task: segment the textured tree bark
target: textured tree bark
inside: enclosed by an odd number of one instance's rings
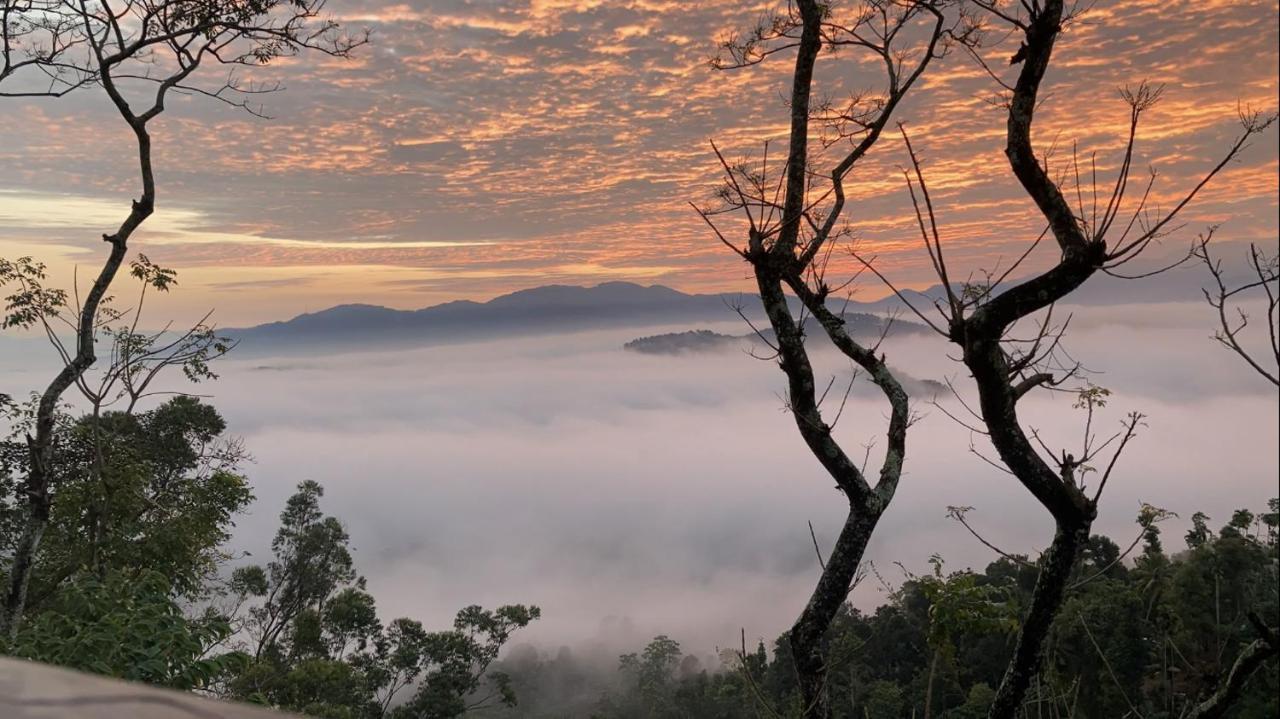
[[[1039,674],[1043,660],[1043,646],[1062,601],[1074,566],[1081,550],[1087,542],[1092,520],[1085,520],[1073,527],[1059,526],[1051,546],[1041,559],[1039,575],[1033,591],[1032,603],[1019,631],[1013,657],[1006,669],[989,712],[991,719],[1011,719],[1017,715],[1032,680]]]
[[[849,503],[849,513],[809,600],[793,626],[789,637],[806,719],[825,719],[831,715],[826,690],[826,631],[847,597],[870,538],[883,511],[894,494],[901,473],[908,416],[907,395],[880,359],[852,341],[818,299],[806,293],[802,298],[812,303],[820,320],[834,323],[829,329],[836,344],[864,364],[890,400],[892,409],[886,455],[878,484],[872,490],[855,463],[848,457],[833,437],[818,407],[813,371],[804,344],[802,329],[791,314],[782,285],[764,261],[756,265],[759,293],[777,338],[781,365],[788,379],[790,410],[800,433],[810,450],[835,481]]]
[[[890,401],[891,413],[886,454],[879,481],[873,489],[833,437],[818,405],[812,367],[805,347],[802,329],[791,314],[781,282],[768,260],[756,263],[757,284],[764,307],[777,336],[781,367],[787,376],[790,410],[799,431],[813,455],[822,464],[849,502],[849,513],[808,602],[792,628],[789,638],[806,719],[824,719],[831,715],[826,689],[826,631],[846,599],[873,531],[895,491],[901,473],[909,415],[907,395],[880,358],[851,339],[843,329],[843,324],[794,275],[788,281],[828,331],[835,345],[865,368]]]
[[[1087,541],[1097,506],[1075,483],[1069,471],[1060,475],[1040,456],[1021,427],[1017,412],[1017,403],[1021,395],[1013,385],[1007,356],[999,345],[1004,325],[991,326],[974,322],[983,316],[981,310],[972,317],[964,334],[964,362],[971,372],[977,385],[982,416],[991,441],[1003,462],[1022,484],[1054,516],[1056,532],[1052,543],[1042,558],[1031,606],[1020,628],[1014,654],[997,689],[996,698],[987,715],[992,719],[1012,719],[1020,709],[1031,680],[1040,672],[1043,644],[1063,599],[1073,566]],[[1053,285],[1055,297],[1071,291],[1076,283]]]
[[[865,516],[852,508],[828,560],[825,569],[808,602],[790,631],[789,644],[793,654],[803,705],[803,717],[830,717],[831,712],[826,689],[826,632],[835,616],[846,600],[867,544],[879,519],[879,515]]]
[[[821,48],[821,24],[823,9],[816,0],[796,0],[803,22],[794,70],[790,102],[791,109],[788,152],[789,162],[787,166],[787,178],[782,221],[775,252],[790,256],[796,244],[803,218],[806,192],[808,185],[807,174],[809,119],[812,79],[817,56]]]
[[[790,130],[785,192],[778,234],[773,246],[765,248],[763,237],[753,233],[745,256],[753,267],[762,303],[777,339],[779,363],[787,377],[789,408],[803,440],[849,502],[849,510],[840,533],[807,604],[791,629],[789,642],[794,658],[805,719],[826,719],[832,715],[827,697],[826,632],[848,595],[875,526],[894,493],[901,474],[909,416],[907,395],[880,357],[853,340],[844,330],[844,321],[825,307],[825,290],[812,291],[803,275],[821,243],[815,241],[808,251],[797,258],[797,245],[806,214],[810,97],[815,62],[822,45],[821,24],[825,10],[816,0],[797,0],[802,25],[792,84]],[[843,451],[822,414],[801,325],[792,314],[785,291],[788,286],[814,316],[839,350],[869,373],[891,404],[887,448],[877,484],[872,489],[857,464]],[[878,137],[878,128],[833,174],[835,189],[842,200],[841,177]],[[895,96],[880,120],[882,128],[899,97]]]
[[[830,5],[813,0],[795,0],[776,39],[785,38],[784,47],[797,49],[790,94],[789,138],[781,194],[758,200],[771,211],[757,219],[751,212],[757,201],[748,201],[735,179],[735,171],[722,157],[729,186],[736,190],[751,223],[745,251],[727,242],[752,268],[763,307],[775,335],[778,364],[786,376],[788,409],[806,445],[845,497],[849,508],[842,529],[807,604],[792,627],[789,638],[806,719],[826,719],[832,714],[826,695],[826,632],[845,602],[876,524],[892,499],[901,476],[905,455],[905,439],[910,420],[908,396],[875,348],[863,347],[846,332],[844,319],[825,305],[830,289],[822,279],[824,261],[816,259],[833,232],[845,203],[843,181],[857,161],[871,149],[902,99],[938,53],[939,43],[947,32],[940,2],[867,4],[873,9],[861,22],[882,22],[897,27],[884,38],[882,47],[859,42],[888,64],[886,95],[866,122],[859,122],[865,133],[829,172],[831,204],[823,213],[811,206],[810,185],[815,179],[809,155],[812,86],[816,61],[825,43],[840,44],[825,33],[854,31],[827,26]],[[794,316],[787,295],[788,288],[818,322],[827,338],[880,388],[890,406],[885,453],[874,487],[864,476],[864,469],[846,454],[823,415],[810,359],[806,349],[803,324]],[[908,68],[900,60],[909,55],[891,46],[894,37],[917,17],[934,23],[921,53]],[[775,226],[773,210],[780,210]]]
[[[1247,645],[1241,650],[1225,678],[1211,695],[1195,706],[1186,714],[1185,719],[1221,719],[1237,700],[1252,675],[1268,660],[1280,654],[1280,642],[1277,638],[1276,630],[1262,625],[1261,620],[1255,615],[1250,614],[1250,619],[1263,636]]]
[[[817,297],[805,292],[801,297],[823,314],[814,313],[834,325],[830,329],[838,346],[845,345],[868,370],[890,400],[892,409],[887,449],[879,483],[871,489],[860,470],[836,442],[818,407],[813,371],[805,348],[802,329],[790,312],[782,284],[768,259],[755,263],[759,294],[777,337],[781,366],[787,376],[790,411],[806,444],[846,496],[850,508],[840,534],[806,606],[792,628],[788,641],[792,650],[806,719],[825,719],[831,715],[826,693],[826,631],[847,597],[870,538],[881,515],[895,491],[901,471],[908,420],[907,395],[880,359],[851,340]],[[793,277],[792,284],[804,285]]]
[[[1032,604],[1020,628],[1013,656],[1001,681],[988,716],[992,719],[1012,719],[1019,710],[1031,681],[1040,671],[1043,645],[1063,598],[1072,571],[1081,549],[1087,541],[1096,510],[1095,504],[1076,485],[1069,474],[1060,476],[1040,457],[1021,427],[1016,410],[1019,395],[1010,383],[1006,356],[999,346],[998,337],[978,337],[976,332],[968,335],[964,360],[972,372],[978,387],[979,403],[990,438],[1005,465],[1054,517],[1056,528],[1054,540],[1040,561],[1040,573],[1033,593]]]
[[[1034,153],[1031,135],[1041,85],[1064,21],[1064,0],[1047,0],[1023,5],[1029,20],[1015,23],[1025,37],[1015,61],[1023,63],[1009,99],[1005,155],[1014,174],[1043,217],[1062,255],[1056,265],[978,305],[969,316],[951,316],[948,331],[951,341],[963,348],[963,361],[976,383],[983,424],[1003,464],[1055,519],[1055,538],[1042,558],[1030,609],[1019,631],[1014,654],[1001,681],[988,716],[992,719],[1013,719],[1021,709],[1028,688],[1041,669],[1043,646],[1064,596],[1070,575],[1095,519],[1101,486],[1088,497],[1076,473],[1085,460],[1063,453],[1052,468],[1029,439],[1018,418],[1017,403],[1028,390],[1054,377],[1051,373],[1028,374],[1031,358],[1012,359],[1004,347],[1011,325],[1062,300],[1113,261],[1124,258],[1139,245],[1119,239],[1120,247],[1109,250],[1105,236],[1114,214],[1091,226],[1086,217],[1077,216],[1057,183]],[[1152,224],[1151,234],[1170,220],[1243,146],[1240,139],[1218,166],[1170,213]],[[1137,94],[1129,99],[1132,108],[1130,148],[1138,116],[1153,98]],[[1120,198],[1127,174],[1121,174],[1115,197]],[[1245,138],[1265,125],[1246,125]]]
[[[934,649],[931,658],[926,683],[926,691],[924,705],[924,719],[932,719],[932,708],[936,673],[941,654],[941,649]]]

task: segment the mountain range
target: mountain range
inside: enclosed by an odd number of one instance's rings
[[[764,319],[755,296],[743,293],[688,294],[660,285],[646,286],[628,282],[609,282],[590,287],[551,285],[513,292],[485,302],[455,301],[416,310],[401,310],[367,304],[347,304],[277,322],[222,332],[242,343],[237,353],[270,351],[430,345],[591,329],[683,325],[695,328],[698,324],[738,320],[737,306],[753,321]],[[1200,275],[1172,272],[1158,280],[1129,281],[1100,276],[1072,297],[1074,304],[1094,304],[1199,300]],[[840,304],[848,314],[866,315],[897,311],[904,319],[913,319],[896,296],[873,301]],[[940,285],[923,292],[907,291],[903,293],[917,308],[927,308],[943,294]]]
[[[660,285],[645,286],[626,282],[611,282],[589,287],[553,285],[518,291],[484,302],[456,301],[416,310],[399,310],[373,305],[349,304],[249,328],[226,330],[222,333],[241,342],[238,352],[323,346],[341,349],[365,346],[442,344],[517,335],[531,335],[595,329],[707,323],[739,320],[736,307],[755,320],[763,315],[753,296],[740,293],[688,294]],[[895,300],[870,303],[850,303],[862,312],[878,312],[896,304]]]

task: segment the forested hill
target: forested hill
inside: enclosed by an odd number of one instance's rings
[[[755,344],[772,343],[776,334],[770,329],[734,335],[724,334],[705,329],[699,329],[639,337],[624,344],[624,349],[642,354],[673,355],[708,352],[742,348]],[[871,341],[881,336],[928,334],[931,330],[923,324],[896,318],[890,321],[887,317],[865,313],[844,313],[845,330],[855,339]],[[808,318],[805,323],[805,331],[807,335],[821,334],[823,330],[814,319]]]

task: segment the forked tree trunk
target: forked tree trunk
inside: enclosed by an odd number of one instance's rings
[[[909,423],[908,398],[881,358],[850,340],[839,321],[807,292],[802,296],[839,348],[865,368],[889,399],[892,410],[885,457],[875,489],[868,485],[860,469],[842,450],[823,417],[818,404],[813,371],[803,339],[803,331],[791,313],[780,280],[766,261],[756,265],[757,287],[777,338],[781,366],[788,379],[789,408],[800,434],[817,460],[823,465],[849,503],[849,512],[812,595],[792,628],[789,639],[795,663],[804,719],[827,719],[831,714],[826,689],[827,665],[826,634],[834,617],[846,600],[873,530],[896,490],[905,456],[905,435]]]

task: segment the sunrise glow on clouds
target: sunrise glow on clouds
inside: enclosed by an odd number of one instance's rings
[[[300,57],[260,71],[254,77],[283,82],[288,91],[266,98],[267,121],[192,97],[179,98],[156,127],[159,208],[132,246],[181,272],[181,307],[217,307],[224,324],[247,324],[350,301],[413,308],[457,298],[482,299],[530,285],[630,280],[701,292],[745,288],[746,268],[717,242],[687,202],[709,200],[719,173],[708,143],[713,137],[731,158],[759,158],[764,141],[785,138],[784,93],[791,56],[746,71],[716,72],[707,63],[723,33],[749,25],[770,3],[567,0],[409,3],[334,0],[329,7],[346,26],[372,30],[372,42],[349,61]],[[1115,89],[1145,80],[1167,87],[1139,134],[1139,167],[1155,166],[1160,174],[1154,195],[1167,206],[1216,160],[1238,131],[1238,108],[1273,109],[1278,101],[1276,2],[1143,2],[1096,2],[1066,33],[1057,48],[1036,140],[1063,169],[1074,144],[1085,158],[1095,151],[1102,178],[1114,171],[1128,114]],[[55,100],[0,101],[0,255],[34,254],[66,277],[72,264],[93,265],[104,248],[97,238],[122,218],[136,184],[130,139],[96,93]],[[935,65],[899,113],[924,159],[954,264],[976,270],[1016,255],[1039,230],[1032,207],[1015,185],[1002,156],[1004,116],[991,101],[999,88],[969,59],[957,52]],[[887,135],[852,180],[850,218],[859,237],[905,285],[928,285],[927,261],[919,248],[899,167],[906,160],[900,139]],[[1225,242],[1277,242],[1277,134],[1273,128],[1207,189],[1163,254],[1171,254],[1211,223]],[[821,58],[818,81],[832,94],[873,86],[880,78],[850,53]],[[993,67],[1007,72],[1008,43],[984,50]]]

